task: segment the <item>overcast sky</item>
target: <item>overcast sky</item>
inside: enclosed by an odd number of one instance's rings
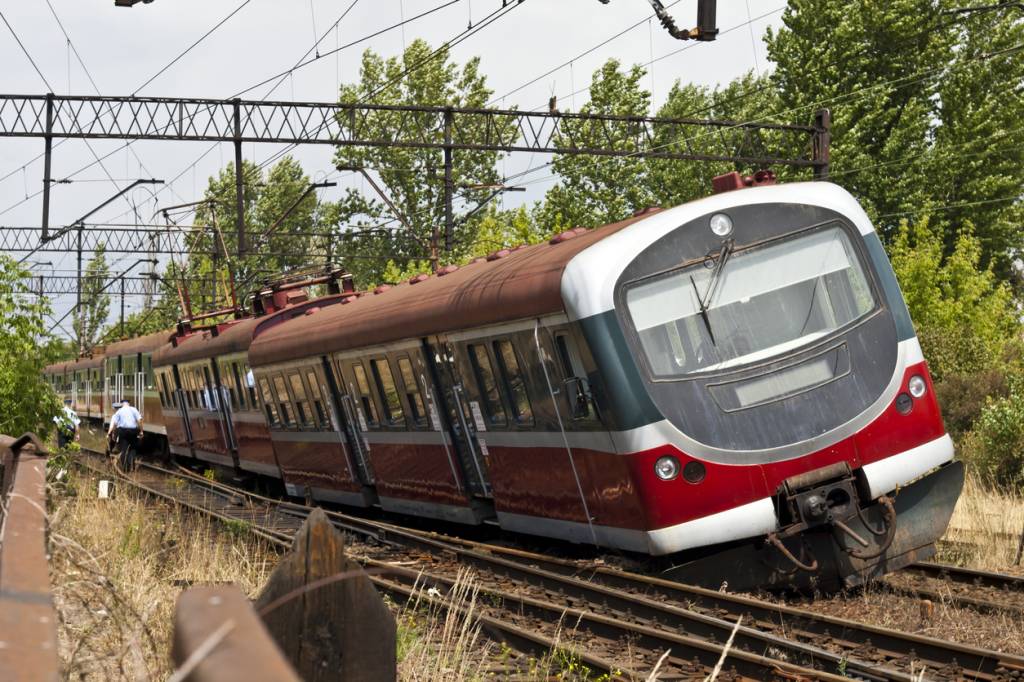
[[[508,14],[453,48],[457,62],[479,54],[490,87],[498,96],[517,89],[498,106],[538,109],[555,93],[563,110],[578,109],[586,100],[584,89],[596,67],[612,56],[627,64],[649,62],[647,83],[657,108],[675,80],[714,85],[768,65],[762,37],[767,26],[778,26],[785,0],[719,0],[718,14],[719,40],[708,44],[672,40],[654,18],[647,0],[526,0]],[[138,89],[180,53],[241,4],[243,0],[159,0],[129,8],[114,8],[114,0],[48,0],[102,94],[224,98],[293,66],[353,2],[349,0],[251,0],[203,42],[145,87]],[[0,10],[37,64],[49,88],[29,62],[7,27],[0,21],[0,93],[96,95],[45,0],[0,0]],[[130,151],[119,151],[103,163],[112,177],[121,182],[147,176],[168,180],[186,171],[178,181],[160,190],[155,200],[145,188],[136,190],[89,220],[119,222],[132,221],[131,200],[146,221],[156,206],[200,199],[208,177],[234,157],[230,143],[195,161],[210,144],[179,142],[136,142]],[[435,45],[455,36],[501,6],[501,0],[459,0],[448,7],[298,70],[270,96],[275,100],[334,101],[339,83],[356,80],[361,52],[367,47],[388,56],[400,53],[405,43],[420,37]],[[42,161],[27,163],[42,152],[43,141],[0,138],[0,178],[16,171],[0,183],[0,226],[40,226],[41,198],[23,199],[41,189]],[[349,13],[318,47],[323,53],[441,5],[445,0],[357,0]],[[65,225],[118,191],[97,165],[52,190],[50,225]],[[95,159],[83,141],[68,141],[54,151],[52,176],[61,179]],[[330,148],[310,145],[294,152],[310,176],[332,173]],[[554,181],[544,170],[530,176],[529,192],[508,195],[506,205],[538,199]],[[696,0],[682,0],[670,8],[679,26],[695,26]],[[639,26],[524,89],[519,87],[639,22]],[[545,161],[522,153],[503,162],[502,173],[512,173]],[[245,145],[245,157],[260,162],[279,149],[273,145]],[[55,270],[74,268],[74,258],[50,252],[35,259],[53,262]],[[101,156],[123,145],[119,141],[90,141],[93,151]],[[323,191],[322,198],[335,198],[352,179],[343,176],[338,188]],[[54,302],[58,318],[73,302],[73,296]],[[245,94],[253,99],[267,95],[268,85]],[[112,257],[123,268],[136,257]],[[51,267],[38,264],[36,270],[46,273]],[[129,312],[142,302],[131,300]]]

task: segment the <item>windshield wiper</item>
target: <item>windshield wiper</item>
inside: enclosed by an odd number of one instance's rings
[[[714,336],[710,323],[709,314],[709,308],[711,300],[716,292],[720,277],[726,263],[734,250],[734,239],[728,239],[721,247],[705,293],[703,297],[698,292],[695,281],[691,274],[690,279],[700,307],[699,311],[713,345],[717,345]]]
[[[707,330],[709,336],[713,345],[716,345],[713,332],[710,323],[708,313],[708,309],[705,303],[702,299],[699,291],[692,275],[690,275],[690,280],[699,304],[699,312]]]

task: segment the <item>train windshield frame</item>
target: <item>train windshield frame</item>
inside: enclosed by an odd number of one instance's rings
[[[841,223],[833,221],[821,226],[743,248],[710,253],[704,260],[630,282],[625,286],[624,299],[627,315],[653,380],[675,380],[765,362],[832,337],[868,317],[881,306],[867,264]],[[729,257],[723,264],[717,261],[722,255]]]

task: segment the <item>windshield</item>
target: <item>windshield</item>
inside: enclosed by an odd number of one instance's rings
[[[721,369],[768,358],[828,335],[871,311],[876,306],[867,278],[846,233],[837,225],[766,246],[734,253],[722,267],[717,267],[717,253],[706,261],[629,287],[625,301],[653,375],[660,377],[679,376],[693,372]],[[709,289],[716,270],[718,281]],[[700,300],[708,292],[709,300]]]

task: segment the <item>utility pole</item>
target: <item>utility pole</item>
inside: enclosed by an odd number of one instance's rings
[[[123,339],[125,335],[125,278],[123,273],[120,278],[120,329],[119,336]]]
[[[452,249],[454,240],[453,189],[452,167],[453,163],[452,136],[452,122],[453,114],[450,107],[444,112],[444,191],[445,213],[445,251],[450,253]]]
[[[236,216],[237,246],[239,261],[243,259],[246,251],[245,234],[244,199],[244,181],[242,163],[242,150],[240,104],[240,99],[235,99],[233,103],[234,131],[235,168],[236,196]]]

